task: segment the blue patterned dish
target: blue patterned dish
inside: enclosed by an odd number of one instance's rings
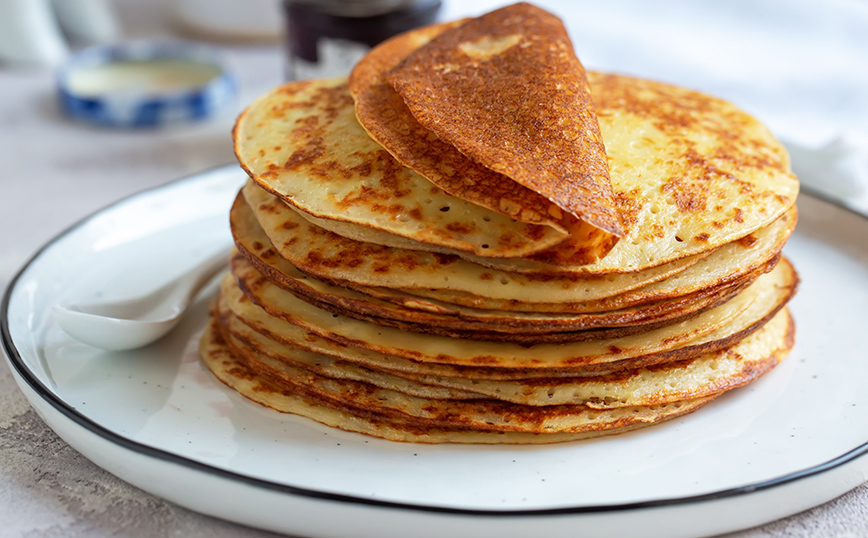
[[[58,72],[58,82],[61,106],[71,117],[97,124],[118,127],[149,127],[203,120],[212,117],[234,101],[236,90],[235,78],[223,67],[216,50],[207,46],[181,42],[156,42],[144,41],[89,48],[74,55]]]

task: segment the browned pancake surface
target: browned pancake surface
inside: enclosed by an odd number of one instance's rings
[[[220,332],[220,325],[214,321],[203,334],[200,344],[200,352],[203,362],[219,380],[247,398],[281,412],[291,413],[307,417],[330,426],[397,441],[431,443],[516,443],[527,444],[560,442],[583,439],[622,432],[664,421],[697,409],[714,398],[709,397],[647,407],[600,410],[578,406],[565,406],[560,413],[546,413],[546,420],[533,416],[532,410],[524,410],[504,418],[523,420],[545,433],[497,429],[480,430],[467,423],[450,425],[448,412],[438,420],[427,420],[400,412],[370,409],[353,401],[329,396],[306,385],[287,383],[277,375],[264,375],[251,367],[245,359],[227,344]]]
[[[367,132],[402,164],[424,176],[447,193],[512,217],[520,221],[534,223],[548,223],[570,232],[570,241],[562,249],[569,249],[572,263],[587,263],[600,258],[614,246],[617,238],[564,212],[547,198],[497,172],[475,162],[420,124],[412,114],[402,98],[386,80],[388,72],[411,53],[448,29],[457,27],[466,21],[455,22],[429,26],[399,35],[379,45],[364,57],[354,68],[350,78],[350,89],[354,98],[357,118]]]
[[[474,161],[503,174],[547,198],[563,209],[598,228],[619,237],[625,234],[609,179],[606,155],[584,69],[575,54],[565,28],[557,17],[531,5],[522,3],[494,11],[443,33],[408,57],[392,71],[389,81],[401,96],[418,122]]]
[[[235,316],[222,300],[218,300],[219,319],[228,340],[239,340],[233,347],[247,349],[246,355],[279,368],[275,361],[311,371],[322,376],[359,381],[419,397],[442,399],[478,399],[482,397],[525,405],[540,406],[579,404],[597,408],[607,408],[665,403],[719,393],[747,383],[769,371],[784,357],[793,345],[794,323],[785,308],[760,330],[731,347],[686,360],[599,376],[559,377],[507,380],[492,380],[474,377],[473,368],[460,377],[447,377],[419,372],[399,372],[374,368],[350,361],[304,350],[302,341],[297,345],[286,345],[258,332]]]
[[[735,298],[690,320],[644,333],[613,339],[587,340],[562,344],[523,345],[505,342],[478,341],[417,333],[411,337],[404,331],[332,314],[297,298],[292,294],[273,284],[250,268],[251,278],[226,275],[221,290],[235,313],[243,318],[251,318],[252,314],[241,312],[255,305],[267,314],[268,332],[274,334],[294,330],[287,325],[294,325],[343,345],[367,349],[416,361],[469,366],[493,366],[507,368],[539,368],[551,370],[562,369],[575,373],[600,372],[636,367],[692,357],[731,345],[759,329],[782,308],[796,290],[797,278],[790,264],[783,262],[772,272],[761,277]]]

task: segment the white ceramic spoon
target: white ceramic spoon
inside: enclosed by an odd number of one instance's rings
[[[62,329],[75,339],[95,347],[108,350],[126,350],[144,346],[162,337],[178,323],[183,313],[201,289],[218,273],[226,267],[230,250],[224,249],[203,261],[191,270],[146,295],[122,301],[71,305],[66,306],[56,305],[52,309],[55,320]]]

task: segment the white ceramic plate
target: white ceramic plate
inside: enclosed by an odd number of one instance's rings
[[[721,398],[692,415],[644,430],[597,440],[545,446],[435,446],[394,443],[336,430],[257,406],[222,386],[197,362],[196,338],[206,322],[207,296],[169,337],[145,349],[124,353],[102,352],[71,340],[52,322],[50,306],[60,301],[135,294],[228,242],[227,209],[245,174],[228,166],[130,197],[84,220],[42,248],[6,291],[2,339],[20,387],[46,422],[75,448],[101,466],[142,489],[198,511],[258,527],[307,536],[363,537],[448,536],[702,536],[754,526],[815,506],[849,490],[868,478],[868,407],[868,355],[864,341],[868,311],[868,219],[814,197],[800,197],[800,223],[786,250],[804,280],[791,308],[797,323],[797,345],[785,362],[758,382]]]

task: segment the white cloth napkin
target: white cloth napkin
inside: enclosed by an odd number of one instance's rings
[[[791,157],[793,170],[805,186],[818,192],[844,201],[851,201],[855,204],[868,197],[868,137],[861,133],[849,132],[820,147],[812,148],[791,142],[785,142]]]

